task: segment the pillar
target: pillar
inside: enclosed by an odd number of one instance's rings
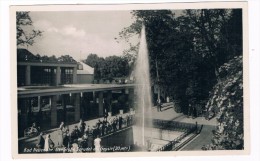
[[[97,99],[99,99],[98,103],[99,105],[98,106],[99,116],[103,116],[104,109],[103,98],[103,93],[101,90],[99,93],[99,98]]]
[[[31,67],[32,66],[28,65],[26,67],[25,76],[26,74],[25,79],[25,85],[27,86],[31,85]]]
[[[63,122],[66,123],[66,121],[67,112],[66,105],[67,105],[66,98],[65,99],[66,95],[61,95],[62,104],[63,110],[63,115],[62,113],[63,117]]]
[[[132,107],[133,109],[134,103],[134,89],[131,89],[129,88],[128,100],[129,104],[130,112],[131,110],[132,109],[133,111]]]
[[[23,130],[29,126],[28,123],[28,108],[29,104],[28,102],[28,98],[24,98],[26,99],[23,99],[21,109],[21,123],[20,121],[22,129]]]
[[[38,96],[38,107],[41,111],[41,96]]]
[[[96,99],[96,94],[94,90],[93,93],[93,103],[95,104],[97,102]]]
[[[75,105],[74,103],[75,107],[75,114],[74,112],[75,116],[74,114],[75,118],[75,121],[79,121],[80,119],[81,114],[80,111],[80,93],[76,93],[75,96]]]
[[[57,95],[55,95],[53,96],[50,97],[51,113],[51,127],[56,127],[57,125]]]
[[[57,83],[54,85],[58,86],[61,82],[61,69],[59,65],[56,69],[56,79],[55,83]]]
[[[107,91],[106,104],[107,102],[107,111],[109,116],[112,116],[112,91]]]
[[[76,84],[77,82],[77,67],[74,67],[73,70],[73,84]]]

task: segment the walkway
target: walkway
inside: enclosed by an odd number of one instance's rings
[[[211,132],[216,124],[216,119],[212,119],[209,121],[202,117],[194,118],[196,119],[188,118],[184,115],[181,113],[176,113],[173,108],[162,109],[162,112],[157,112],[157,108],[153,106],[152,111],[152,115],[154,119],[169,120],[177,121],[181,122],[190,123],[194,123],[195,125],[196,121],[199,125],[204,125],[201,134],[185,147],[183,150],[201,150],[201,147],[206,144],[209,144],[212,136],[212,132]],[[35,144],[37,140],[37,136],[32,138],[27,138],[19,139],[19,152],[23,152],[24,148],[30,148],[35,147]],[[57,139],[58,137],[58,126],[56,129],[52,129],[47,131],[45,131],[45,134],[49,133],[51,137],[55,144],[56,145],[58,145]],[[95,125],[99,118],[91,120],[85,121],[86,125],[91,127]],[[68,126],[71,132],[72,130],[76,124],[72,124]],[[127,114],[123,114],[123,118],[125,115]]]
[[[189,143],[184,146],[181,150],[182,151],[195,151],[202,150],[201,148],[205,145],[207,145],[211,143],[211,140],[213,136],[212,131],[213,130],[217,127],[209,125],[208,125],[204,125],[206,126],[203,126],[201,133]]]

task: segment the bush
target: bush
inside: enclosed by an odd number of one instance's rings
[[[217,128],[213,133],[214,137],[213,136],[212,144],[203,147],[207,149],[220,150],[239,150],[244,148],[244,144],[243,117],[243,81],[242,68],[243,70],[242,63],[242,56],[238,56],[240,57],[236,57],[223,65],[219,69],[218,83],[214,86],[213,90],[210,95],[210,98],[206,105],[208,112],[214,112],[216,115],[218,123]]]

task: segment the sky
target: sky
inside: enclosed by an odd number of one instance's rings
[[[122,55],[123,51],[129,47],[129,44],[122,40],[117,42],[114,38],[119,36],[119,32],[125,27],[130,26],[134,21],[130,12],[131,11],[79,11],[75,12],[69,11],[61,11],[57,12],[53,11],[34,11],[29,13],[33,22],[33,26],[35,29],[43,31],[42,36],[35,39],[33,46],[28,46],[28,50],[35,54],[45,55],[49,56],[54,55],[58,57],[62,55],[71,55],[75,60],[79,60],[86,59],[90,53],[94,53],[100,56],[105,57],[113,55],[117,55],[118,56]]]

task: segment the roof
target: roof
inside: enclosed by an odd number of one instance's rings
[[[74,58],[69,55],[63,55],[57,58],[55,56],[51,56],[43,55],[44,56],[38,55],[40,54],[35,55],[28,50],[23,48],[18,48],[17,51],[17,62],[25,62],[42,63],[53,63],[70,64],[77,64],[77,61],[73,59]]]
[[[57,95],[73,93],[89,92],[98,91],[117,90],[133,88],[137,85],[133,84],[69,84],[71,85],[55,86],[34,86],[18,87],[18,97],[21,98],[31,97],[40,96],[46,96]]]
[[[77,70],[77,74],[83,74],[81,75],[86,74],[94,74],[94,68],[93,68],[82,62],[78,62],[78,64],[82,66],[82,70]]]
[[[24,61],[31,60],[32,58],[32,60],[36,59],[36,56],[26,49],[20,48],[18,49],[17,50],[17,61]]]

